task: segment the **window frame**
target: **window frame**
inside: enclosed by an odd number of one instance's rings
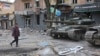
[[[35,3],[36,7],[40,7],[40,0],[36,0]]]
[[[91,2],[93,0],[86,0],[87,2]]]
[[[39,14],[37,15],[36,16],[37,25],[40,25],[40,15]]]
[[[58,3],[61,4],[65,3],[65,0],[58,0]]]
[[[25,9],[29,9],[30,7],[30,3],[24,3],[24,7]]]
[[[73,4],[77,4],[77,0],[73,0],[73,2],[72,0]]]

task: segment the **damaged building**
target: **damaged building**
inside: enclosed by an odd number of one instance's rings
[[[15,17],[16,21],[19,25],[19,27],[24,28],[28,28],[26,27],[33,29],[40,30],[44,30],[45,28],[44,21],[43,23],[44,17],[44,13],[43,8],[44,10],[45,6],[44,0],[16,0],[15,3]]]
[[[14,24],[14,20],[15,22],[14,17],[14,4],[9,2],[1,1],[0,2],[0,29],[10,29]]]

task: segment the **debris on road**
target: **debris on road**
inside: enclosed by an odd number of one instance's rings
[[[61,55],[65,55],[73,53],[76,53],[80,50],[84,48],[81,46],[77,46],[74,48],[69,48],[69,50],[60,51],[58,54]]]
[[[83,53],[87,56],[100,56],[100,55],[99,51],[92,50],[94,51],[88,50],[82,50],[81,53]]]
[[[43,49],[38,51],[37,54],[39,56],[55,56],[56,55],[52,48],[48,47],[47,47]]]
[[[37,44],[39,46],[42,48],[48,47],[49,45],[49,47],[52,46],[53,48],[54,45],[51,41],[50,43],[47,39],[47,41],[42,41]]]
[[[60,48],[54,48],[58,54],[60,56],[65,56],[71,54],[75,53],[73,54],[75,54],[79,51],[83,49],[83,47],[81,46],[77,46],[73,48],[62,48],[64,47]]]
[[[11,34],[10,32],[12,31],[9,30],[0,30],[0,36],[7,36]]]
[[[1,36],[2,36],[1,32],[0,35]]]
[[[49,42],[43,41],[45,42],[40,42],[38,45],[42,47],[45,47],[49,45]]]

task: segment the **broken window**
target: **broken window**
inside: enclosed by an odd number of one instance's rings
[[[73,0],[73,4],[77,4],[77,0]]]
[[[30,8],[30,3],[26,3],[24,4],[25,8],[26,9]]]
[[[36,0],[36,7],[40,7],[39,0]]]
[[[87,2],[91,2],[93,0],[87,0]]]
[[[58,0],[58,3],[61,4],[65,2],[65,0]]]

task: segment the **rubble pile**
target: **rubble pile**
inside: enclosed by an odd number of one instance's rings
[[[0,36],[7,36],[11,34],[11,30],[0,30]]]

